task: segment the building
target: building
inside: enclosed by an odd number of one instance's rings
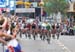
[[[15,0],[0,0],[0,11],[5,11],[10,12],[11,10],[15,10]]]
[[[42,6],[41,0],[16,0],[16,10],[15,11],[16,15],[21,16],[29,17],[30,18],[34,18],[38,16],[41,20],[40,16],[41,18],[41,4]]]
[[[75,24],[75,1],[71,0],[73,1],[69,2],[69,9],[67,10],[67,14],[70,19],[70,24],[73,25]]]

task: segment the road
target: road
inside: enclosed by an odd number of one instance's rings
[[[23,38],[20,39],[20,43],[22,47],[23,52],[75,52],[75,36],[60,36],[60,39],[59,40],[55,39],[51,39],[51,43],[49,44],[45,41],[41,41],[38,37],[36,40]],[[4,52],[2,50],[2,46],[0,46],[0,48],[1,52]]]
[[[60,36],[60,39],[59,40],[55,39],[55,40],[53,39],[51,40],[51,44],[49,44],[45,41],[41,41],[39,38],[36,40],[30,39],[32,40],[27,39],[23,39],[25,38],[21,39],[22,42],[21,42],[24,52],[75,52],[75,44],[74,46],[75,42],[75,36]]]

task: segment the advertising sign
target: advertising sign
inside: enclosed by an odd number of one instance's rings
[[[6,7],[6,0],[0,0],[0,7]]]
[[[10,0],[10,8],[9,6],[10,10],[15,10],[15,6],[16,8],[15,4],[15,0]]]
[[[37,2],[32,2],[32,7],[37,7],[38,6]]]

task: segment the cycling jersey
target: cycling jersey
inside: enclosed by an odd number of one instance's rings
[[[48,30],[50,30],[51,29],[50,25],[47,25],[46,28]]]
[[[32,29],[35,29],[36,27],[36,25],[34,24],[32,24]]]
[[[16,26],[12,21],[10,29],[12,35],[12,31]]]

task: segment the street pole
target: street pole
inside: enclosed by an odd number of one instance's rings
[[[42,6],[41,9],[41,22],[43,20],[42,15]]]
[[[41,22],[43,20],[42,15],[43,7],[41,5]],[[40,1],[43,2],[43,0]]]

